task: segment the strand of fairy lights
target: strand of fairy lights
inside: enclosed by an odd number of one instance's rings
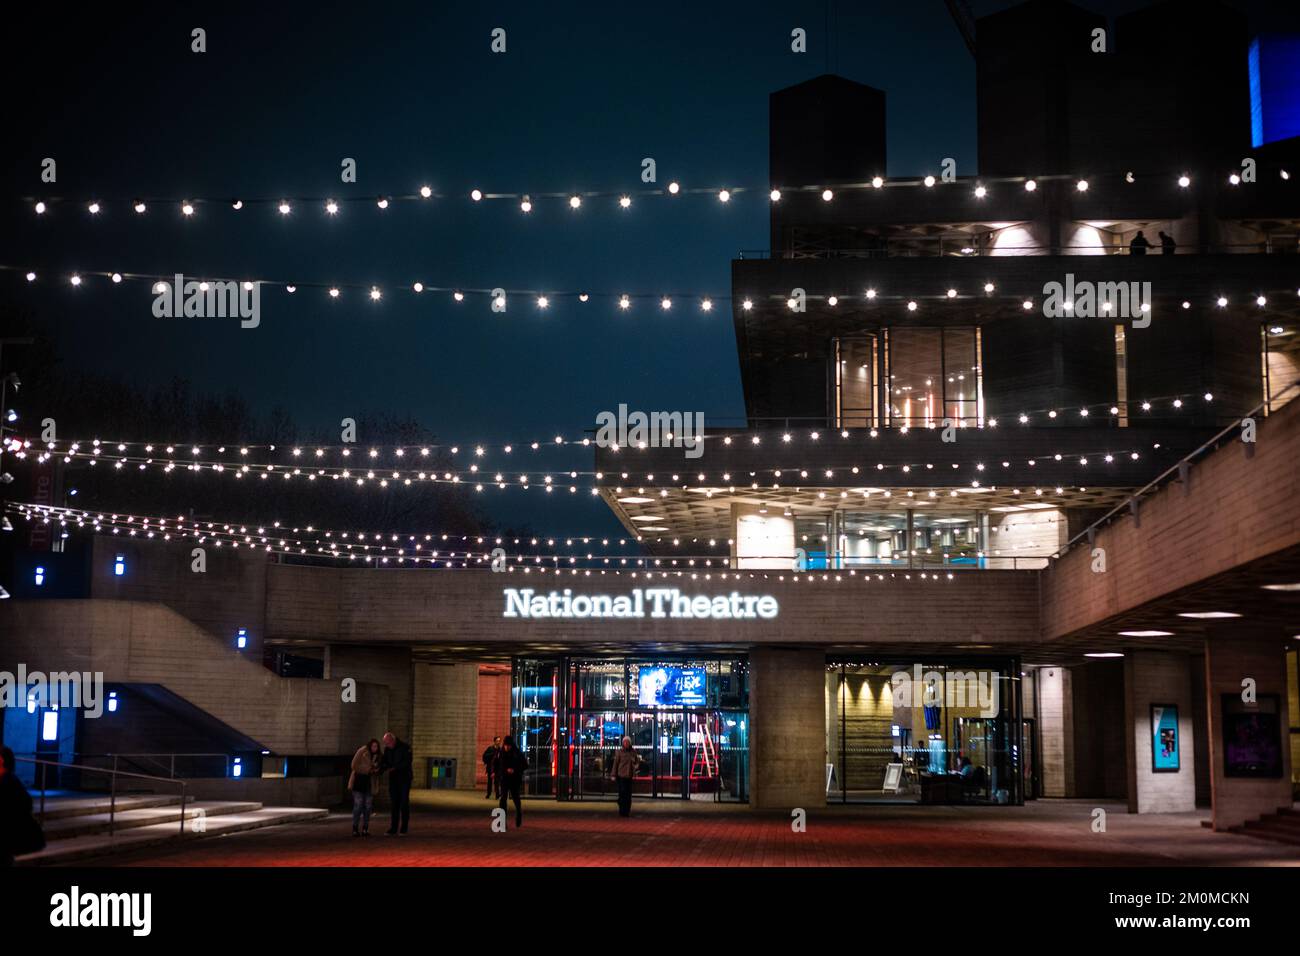
[[[47,216],[57,205],[81,206],[91,218],[104,214],[110,206],[129,205],[136,216],[147,216],[152,206],[172,207],[185,219],[191,219],[205,206],[222,207],[237,212],[253,207],[272,207],[279,217],[288,218],[308,207],[335,218],[347,204],[371,204],[382,213],[399,203],[416,203],[461,198],[475,204],[500,201],[516,202],[522,215],[535,213],[538,201],[561,201],[574,213],[593,200],[611,199],[619,210],[628,211],[638,199],[711,196],[724,205],[737,196],[753,193],[763,194],[773,204],[792,194],[815,194],[828,204],[840,193],[871,192],[887,188],[944,189],[965,189],[978,200],[989,198],[991,186],[1009,185],[1033,194],[1042,183],[1069,182],[1077,193],[1086,194],[1093,184],[1118,179],[1130,185],[1140,181],[1170,181],[1182,189],[1190,189],[1193,180],[1190,170],[1171,173],[1114,174],[1102,177],[1071,174],[954,177],[951,181],[932,175],[888,179],[880,174],[859,182],[806,185],[733,185],[689,187],[674,179],[665,185],[629,190],[586,189],[582,190],[486,191],[476,186],[462,192],[440,192],[427,183],[410,192],[357,196],[286,195],[239,198],[138,196],[129,200],[122,198],[47,196],[22,198],[37,216]],[[1244,185],[1238,169],[1223,176],[1223,184],[1234,187]],[[1270,167],[1284,183],[1292,178],[1287,166]],[[1215,182],[1214,174],[1207,174],[1208,181]]]
[[[693,580],[712,580],[715,572],[692,570],[696,560],[703,560],[708,568],[714,559],[722,566],[729,558],[647,558],[642,560],[653,562],[657,569],[595,568],[528,566],[507,564],[504,572],[528,574],[534,573],[577,576],[608,575],[653,578],[657,570],[661,579],[681,578],[687,575]],[[427,561],[430,569],[449,570],[481,570],[490,558],[461,559],[458,565],[454,559],[424,559],[407,556],[382,556],[335,553],[313,554],[276,547],[272,542],[244,543],[244,547],[268,553],[296,557],[319,558],[347,558],[350,564],[358,560],[367,565],[411,564],[418,566],[421,560]],[[858,580],[865,582],[893,580],[954,580],[953,572],[899,571],[894,570],[875,572],[865,569],[859,575],[857,568],[829,572],[813,570],[788,574],[792,583],[804,582]],[[720,580],[764,579],[784,582],[787,575],[765,572],[724,570],[716,573]],[[130,535],[138,540],[167,542],[171,539],[156,531],[142,536]],[[239,541],[232,541],[232,548],[237,549],[242,545]],[[680,561],[687,561],[687,568],[676,567]],[[102,529],[90,528],[78,528],[93,533]],[[785,561],[789,555],[774,556]],[[31,514],[22,514],[28,520],[32,520]]]
[[[431,546],[436,535],[406,535],[359,532],[332,532],[311,526],[287,528],[276,522],[253,526],[192,519],[141,516],[9,501],[4,509],[23,518],[101,532],[108,528],[115,534],[125,529],[129,537],[159,538],[165,541],[194,538],[198,544],[211,540],[217,545],[271,546],[285,553],[340,556],[369,553],[430,560],[456,559],[490,562],[495,557],[492,550],[474,551],[472,545],[503,550],[512,543],[517,547],[542,546],[542,540],[471,535],[440,535],[441,541],[450,541],[451,549]],[[649,556],[587,552],[579,553],[527,553],[518,550],[512,557],[517,562],[558,562],[597,561],[643,567],[654,565],[657,559]],[[597,537],[568,538],[563,546],[596,543]],[[721,560],[715,555],[691,554],[691,560],[711,561]],[[710,538],[708,547],[730,546],[730,539],[724,545]],[[457,553],[456,539],[467,545],[462,555]],[[558,547],[557,539],[545,539],[545,547]],[[601,538],[600,547],[609,547],[612,539]],[[628,538],[619,538],[619,546],[628,546]],[[691,545],[703,544],[696,538]],[[304,533],[320,535],[305,538]]]
[[[563,447],[578,448],[607,447],[609,451],[648,451],[653,447],[644,441],[623,446],[614,443],[604,447],[589,435],[570,439],[558,434],[548,439],[515,443],[475,442],[463,444],[430,443],[369,446],[364,449],[354,444],[287,445],[248,443],[233,445],[197,444],[171,440],[105,440],[98,438],[81,438],[42,442],[30,436],[23,438],[16,435],[5,439],[6,450],[22,453],[38,448],[52,456],[79,452],[83,446],[100,450],[93,455],[136,452],[137,461],[142,451],[151,457],[164,451],[169,458],[189,448],[192,459],[214,449],[218,455],[233,454],[227,449],[237,447],[239,459],[219,459],[226,467],[239,467],[253,451],[282,451],[294,459],[320,460],[333,456],[373,462],[385,459],[427,458],[436,451],[447,451],[453,456],[472,453],[479,460],[495,452],[511,456],[516,450],[545,451]],[[1099,402],[1067,408],[1027,409],[1013,416],[1020,425],[1031,425],[1038,414],[1055,421],[1071,417],[1088,418],[1098,411],[1113,418],[1145,412],[1162,411],[1180,412],[1195,400],[1210,404],[1215,396],[1207,391],[1113,402]],[[878,440],[882,435],[904,437],[912,433],[942,430],[942,424],[932,421],[924,424],[875,427],[784,429],[778,439],[787,446],[802,437],[814,443],[836,434],[842,441],[864,436]],[[718,432],[694,436],[694,440],[728,445],[749,443],[757,446],[764,440],[763,430],[751,432]],[[980,431],[999,427],[1000,417],[988,416],[983,425],[958,425],[959,430]],[[674,441],[673,432],[663,434],[664,441]],[[591,474],[595,472],[579,471],[570,475]],[[471,474],[480,470],[472,465]]]
[[[601,483],[617,479],[655,485],[669,478],[673,487],[689,488],[692,480],[700,488],[709,488],[719,483],[736,487],[735,473],[726,470],[715,475],[703,470],[684,477],[682,471],[656,477],[653,472],[638,477],[626,471],[616,473],[599,470],[570,470],[561,474],[484,470],[474,463],[467,472],[447,470],[433,471],[386,467],[361,469],[324,463],[306,467],[282,464],[202,459],[196,447],[190,459],[144,457],[97,445],[87,451],[73,444],[61,451],[29,447],[32,442],[8,437],[7,448],[19,461],[31,457],[37,465],[61,457],[64,463],[82,460],[93,466],[104,461],[120,471],[133,464],[138,472],[154,468],[169,473],[176,471],[230,473],[239,478],[252,475],[265,480],[270,477],[342,480],[360,485],[377,482],[383,488],[395,482],[407,486],[420,482],[475,486],[481,492],[486,482],[500,487],[542,487],[549,492],[567,480],[590,477]],[[846,479],[872,474],[872,466],[855,464],[833,468],[806,465],[776,466],[740,470],[752,479],[761,475],[800,481]],[[1133,450],[1051,452],[1022,459],[1031,468],[1040,462],[1073,463],[1086,468],[1094,459],[1111,465],[1119,458],[1140,459],[1141,452]],[[895,471],[908,475],[914,470],[935,471],[935,462],[875,463],[874,472]],[[988,470],[985,462],[948,462],[952,471],[972,467],[977,474]],[[1010,458],[1000,460],[1003,468],[1011,468]],[[589,493],[598,494],[599,486],[592,486]],[[748,482],[752,488],[760,487],[759,482]],[[1154,451],[1162,448],[1159,442],[1153,444]],[[570,485],[570,491],[575,494],[578,486]]]
[[[631,310],[636,302],[650,301],[662,312],[670,312],[681,302],[693,303],[701,313],[712,313],[718,303],[740,298],[740,311],[749,313],[757,306],[753,295],[654,293],[442,286],[419,281],[393,286],[348,282],[284,281],[264,278],[210,277],[188,278],[182,296],[216,291],[218,284],[239,284],[247,291],[263,287],[281,287],[291,296],[301,289],[323,290],[331,301],[341,301],[345,291],[359,292],[372,304],[380,303],[391,288],[416,296],[449,295],[457,304],[472,298],[489,298],[495,307],[508,309],[511,297],[530,299],[538,312],[545,312],[564,299],[583,303],[612,300],[623,313]],[[846,292],[806,295],[807,300],[823,301],[832,309],[843,304],[876,307],[889,303],[904,303],[908,315],[918,312],[922,302],[957,303],[973,300],[1019,301],[1024,311],[1036,309],[1042,291],[1027,294],[1002,291],[991,281],[981,284],[977,291],[963,291],[953,285],[922,293],[887,293],[871,286],[858,295]],[[153,295],[171,293],[174,275],[106,270],[80,270],[55,274],[74,289],[87,290],[87,278],[106,279],[113,287],[136,282],[151,282]],[[1300,295],[1300,287],[1254,288],[1244,295],[1260,309],[1267,309],[1270,296]],[[32,267],[0,264],[0,271],[22,275],[29,284],[39,281],[42,274]],[[766,301],[785,302],[787,309],[797,310],[800,303],[779,292],[765,295]],[[1223,310],[1234,300],[1222,290],[1209,298],[1212,305]],[[1097,306],[1103,314],[1111,311],[1115,304],[1104,300]],[[1183,297],[1180,308],[1188,311],[1194,303]],[[1145,314],[1151,311],[1150,301],[1140,306]],[[1063,303],[1064,310],[1071,311],[1074,303]]]

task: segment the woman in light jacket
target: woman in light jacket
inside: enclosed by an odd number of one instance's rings
[[[623,736],[620,750],[616,752],[611,762],[611,771],[618,788],[618,806],[620,816],[630,817],[633,780],[643,759],[634,751],[630,736]]]
[[[355,753],[351,763],[351,773],[348,785],[353,798],[352,836],[369,836],[369,825],[381,773],[382,749],[377,739],[373,738]]]

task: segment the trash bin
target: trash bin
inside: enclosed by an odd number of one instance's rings
[[[427,785],[431,789],[454,789],[456,785],[456,758],[436,757],[428,757]]]

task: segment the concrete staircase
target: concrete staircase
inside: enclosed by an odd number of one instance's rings
[[[180,797],[167,795],[133,795],[117,797],[114,832],[109,834],[109,798],[104,796],[49,797],[46,802],[44,828],[47,845],[41,852],[18,857],[18,865],[62,864],[97,856],[216,835],[220,835],[322,818],[329,814],[324,808],[264,807],[261,803],[244,801],[187,801],[184,809],[185,825],[182,833]]]
[[[1275,813],[1266,815],[1255,821],[1247,821],[1244,825],[1231,828],[1231,832],[1287,844],[1300,846],[1300,810],[1292,808],[1283,808]]]

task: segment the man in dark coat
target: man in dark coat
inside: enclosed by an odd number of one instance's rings
[[[383,753],[382,768],[389,776],[389,793],[392,806],[390,828],[386,831],[386,835],[407,834],[410,814],[410,792],[413,780],[413,756],[410,746],[399,739],[391,731],[386,733],[383,738],[384,749]]]
[[[13,751],[5,746],[0,752],[0,868],[12,866],[15,856],[43,849],[44,840],[39,828],[32,817],[32,800],[25,787],[16,775],[16,763]]]
[[[496,759],[496,776],[500,793],[499,808],[506,811],[508,799],[513,799],[516,811],[516,827],[522,827],[521,793],[527,762],[521,750],[516,747],[513,736],[506,736]]]
[[[482,759],[487,775],[487,788],[484,799],[490,798],[493,793],[495,780],[495,788],[497,796],[500,796],[501,787],[500,782],[495,775],[495,766],[498,754],[501,748],[502,738],[498,736],[493,738],[493,743],[485,749],[482,755]]]

